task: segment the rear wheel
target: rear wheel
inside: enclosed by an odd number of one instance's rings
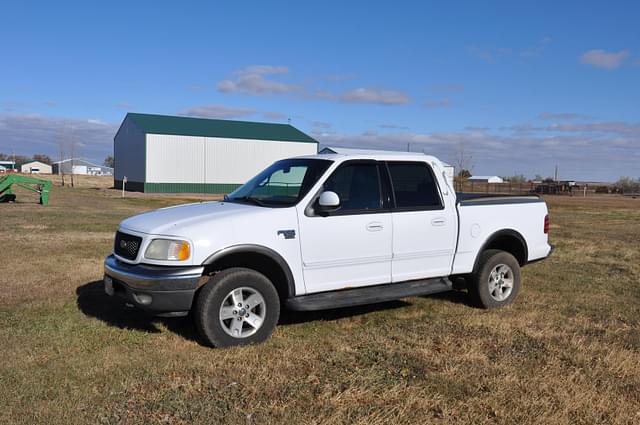
[[[278,294],[271,282],[262,274],[254,270],[243,268],[232,268],[220,272],[213,276],[205,286],[199,292],[194,309],[194,319],[196,327],[203,341],[208,345],[216,347],[222,347],[260,343],[264,341],[271,335],[278,321],[280,310],[280,304]]]
[[[521,282],[520,265],[514,256],[509,253],[504,251],[491,249],[483,252],[479,260],[478,269],[470,276],[469,283],[469,292],[474,302],[480,307],[488,309],[498,308],[512,303],[516,298],[521,286]]]

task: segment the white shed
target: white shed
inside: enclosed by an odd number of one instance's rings
[[[235,189],[272,163],[283,158],[318,153],[318,142],[309,136],[288,124],[265,123],[128,113],[114,138],[115,188],[122,188],[122,181],[126,176],[125,190],[155,192],[227,193]]]
[[[52,166],[48,164],[38,161],[32,161],[21,165],[21,172],[27,174],[52,174]]]
[[[504,183],[504,181],[501,177],[497,176],[472,176],[468,178],[468,181],[487,183]]]
[[[69,174],[82,175],[105,176],[113,176],[113,168],[108,167],[95,164],[86,160],[79,158],[69,158],[61,161],[54,162],[53,167],[53,172],[56,174]]]

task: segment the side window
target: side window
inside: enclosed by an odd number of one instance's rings
[[[433,174],[430,168],[426,163],[418,162],[387,162],[392,184],[397,208],[414,208],[435,209],[443,207],[441,201]]]
[[[340,198],[341,204],[339,212],[370,210],[381,208],[381,202],[379,178],[377,164],[371,163],[355,163],[345,165],[337,169],[327,180],[324,185],[324,190],[336,192]]]

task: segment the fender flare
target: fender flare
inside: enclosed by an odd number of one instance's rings
[[[283,271],[286,281],[288,296],[292,297],[296,295],[295,284],[295,280],[292,272],[286,260],[277,252],[270,248],[261,245],[247,244],[239,244],[220,249],[212,254],[203,261],[202,265],[206,267],[229,255],[247,253],[264,255],[274,261]]]
[[[479,260],[482,253],[490,244],[498,238],[505,236],[514,237],[518,240],[522,247],[524,252],[524,258],[521,265],[522,266],[526,265],[528,261],[528,247],[526,241],[522,235],[518,231],[511,229],[503,229],[498,231],[497,231],[490,235],[481,246],[476,255],[474,262],[473,269],[473,273],[475,273],[477,269]]]

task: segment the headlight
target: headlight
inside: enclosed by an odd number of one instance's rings
[[[145,258],[156,260],[169,260],[182,261],[187,260],[190,256],[190,246],[187,241],[162,239],[154,239],[147,248],[145,252]]]

